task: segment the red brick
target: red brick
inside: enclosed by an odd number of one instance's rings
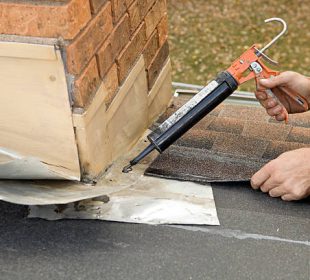
[[[78,36],[74,42],[69,45],[66,49],[67,53],[67,65],[69,73],[73,74],[78,75],[89,61],[94,55],[100,46],[108,36],[113,28],[112,23],[111,8],[111,4],[107,3],[103,9],[99,12],[82,33]]]
[[[161,20],[157,27],[159,36],[159,45],[162,46],[164,44],[168,37],[168,18],[166,14]]]
[[[133,33],[141,23],[149,10],[152,6],[154,4],[155,0],[135,0],[132,5],[128,8],[128,12],[130,17],[130,21],[131,31]]]
[[[108,94],[106,101],[107,105],[109,106],[113,100],[115,96],[119,85],[118,81],[118,77],[117,66],[115,63],[108,72],[103,80],[103,82],[107,90]]]
[[[140,8],[138,2],[138,0],[136,0],[128,9],[128,11],[130,19],[130,25],[131,33],[133,33],[135,31],[142,21],[141,13],[140,12]]]
[[[94,95],[98,88],[101,82],[98,71],[96,60],[94,57],[79,78],[75,81],[74,86],[74,93],[73,98],[75,107],[85,107],[92,96]]]
[[[103,78],[114,62],[115,58],[113,50],[112,45],[110,38],[106,40],[100,49],[97,54],[98,64],[98,65],[100,76],[101,77]]]
[[[91,18],[90,6],[88,1],[82,0],[71,0],[71,2],[47,4],[43,4],[39,2],[35,4],[0,2],[0,34],[10,34],[26,36],[47,37],[52,37],[54,38],[61,37],[65,39],[73,39]]]
[[[163,0],[157,0],[157,1],[148,13],[145,18],[146,30],[146,35],[148,39],[150,35],[151,35],[157,26],[160,22],[162,18],[162,17],[166,15],[165,1]]]
[[[159,48],[159,38],[158,34],[157,29],[156,29],[151,36],[147,42],[145,48],[143,52],[145,63],[146,68],[148,68],[150,65],[157,52]]]
[[[127,8],[126,5],[125,0],[111,0],[112,5],[113,19],[114,24],[116,24],[119,20],[124,14],[125,13]]]
[[[148,84],[150,90],[153,86],[156,80],[156,79],[160,73],[165,62],[169,55],[169,48],[168,41],[166,41],[163,45],[158,51],[152,62],[148,68],[147,67]]]
[[[98,12],[103,5],[104,4],[109,0],[90,0],[90,4],[92,13],[95,14]]]
[[[131,6],[130,5],[135,1],[133,0],[125,0],[126,5],[127,9]]]
[[[115,55],[118,55],[128,42],[130,38],[129,20],[129,16],[126,14],[115,28],[114,31],[111,36],[112,47]]]
[[[121,53],[117,59],[118,69],[119,78],[120,84],[123,82],[134,63],[137,59],[139,55],[142,51],[144,47],[146,42],[145,29],[145,24],[143,23],[137,30],[134,34],[131,41],[127,44],[125,48]]]
[[[112,33],[108,39],[103,45],[97,53],[100,76],[103,77],[114,62],[115,58],[119,55],[120,52],[128,42],[130,37],[129,22],[129,18],[126,14],[120,21],[117,26],[113,29]]]
[[[144,18],[148,12],[154,4],[156,0],[139,0],[140,12],[142,18]]]

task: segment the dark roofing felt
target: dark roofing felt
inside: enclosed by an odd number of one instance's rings
[[[288,125],[277,122],[268,116],[263,108],[256,106],[239,105],[226,103],[220,105],[162,154],[158,156],[146,171],[147,175],[202,182],[241,181],[246,181],[267,162],[277,157],[283,152],[304,147],[310,146],[310,112],[302,114],[291,115]],[[187,100],[183,98],[177,98],[173,107],[168,109],[166,113],[159,119],[159,123],[163,121]]]

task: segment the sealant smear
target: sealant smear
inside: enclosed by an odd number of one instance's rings
[[[182,229],[190,231],[197,231],[209,233],[213,235],[219,235],[223,237],[230,238],[235,238],[241,240],[247,239],[262,240],[266,240],[282,242],[297,244],[308,246],[310,247],[310,242],[308,241],[304,241],[287,239],[273,236],[269,236],[265,235],[249,233],[243,232],[239,230],[225,229],[222,230],[190,226],[180,226],[174,225],[176,226],[168,226],[170,227]]]

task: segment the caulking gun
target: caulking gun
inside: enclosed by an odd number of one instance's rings
[[[138,156],[131,160],[129,165],[123,168],[123,172],[127,173],[132,170],[132,166],[136,164],[155,149],[161,153],[222,102],[236,90],[238,86],[254,78],[257,84],[259,79],[268,78],[281,74],[270,69],[262,62],[263,59],[276,66],[277,62],[269,58],[264,52],[280,38],[287,31],[287,24],[282,18],[271,18],[264,21],[266,22],[277,21],[283,25],[283,30],[264,47],[259,50],[255,44],[246,51],[237,59],[236,59],[226,71],[222,72],[212,81],[191,99],[173,114],[147,137],[150,142],[149,146],[142,151]],[[281,87],[281,94],[285,94],[300,107],[301,111],[307,111],[309,107],[308,103],[303,97],[296,93]],[[267,89],[266,91],[268,95],[275,98],[280,102],[271,90]],[[288,114],[285,110],[286,118],[286,123],[288,119]]]

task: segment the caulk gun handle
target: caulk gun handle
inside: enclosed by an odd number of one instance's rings
[[[279,86],[272,89],[265,89],[266,94],[270,97],[274,98],[277,102],[279,105],[283,106],[285,115],[285,122],[288,123],[288,112],[286,107],[281,101],[279,98],[280,96],[286,99],[288,104],[290,104],[290,107],[294,107],[294,111],[297,112],[305,112],[309,110],[309,105],[306,99],[302,96],[296,92],[295,92],[284,87]],[[266,78],[270,78],[273,76],[266,76],[266,72],[265,75],[256,75],[255,79],[256,83],[256,88],[261,87],[259,84],[259,80],[263,78],[266,79]],[[277,72],[277,76],[281,73]]]
[[[298,108],[297,111],[300,112],[305,112],[309,110],[309,105],[306,99],[302,96],[296,92],[288,89],[284,87],[278,87],[275,89],[273,89],[273,92],[276,93],[276,91],[280,94],[285,95],[288,100],[289,103],[296,108]]]

